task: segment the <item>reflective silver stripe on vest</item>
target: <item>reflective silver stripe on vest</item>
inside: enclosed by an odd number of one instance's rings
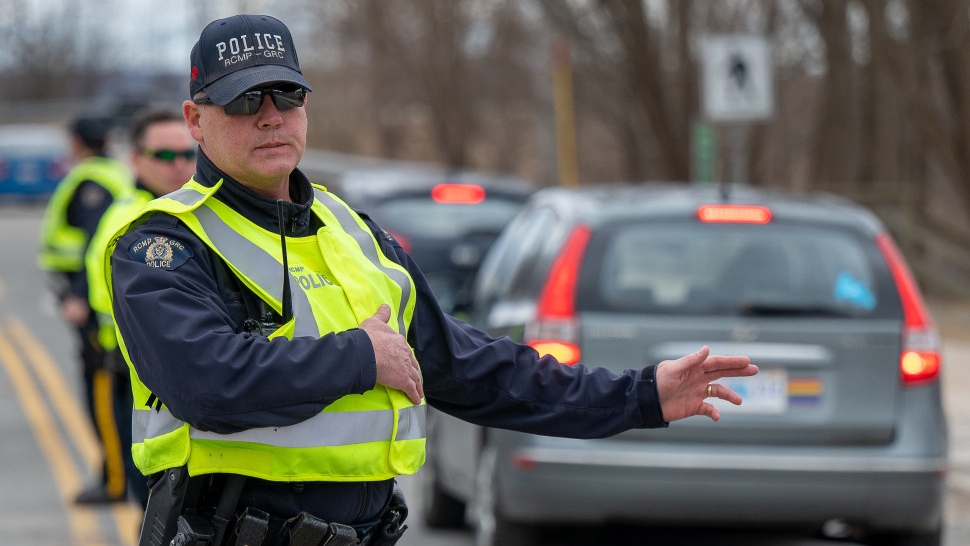
[[[132,415],[132,443],[142,443],[147,438],[154,438],[174,431],[182,426],[184,422],[175,418],[165,407],[160,410],[135,408]]]
[[[405,408],[399,409],[399,416],[398,431],[395,438],[396,441],[421,439],[426,437],[426,405],[418,405]]]
[[[282,283],[280,279],[283,271],[282,264],[258,246],[228,225],[207,205],[204,204],[195,211],[196,217],[217,249],[225,256],[228,261],[237,267],[278,301],[282,301]],[[320,333],[307,295],[298,285],[291,274],[287,271],[287,280],[291,283],[292,311],[296,319],[294,337],[319,337]]]
[[[204,204],[193,212],[205,231],[216,247],[230,262],[246,272],[247,276],[270,294],[278,301],[282,301],[282,284],[279,279],[283,266],[273,258],[267,260],[268,254],[229,226],[211,209]],[[292,275],[287,273],[287,281],[291,283],[291,289],[294,317],[298,318],[295,324],[294,337],[319,337],[319,330],[306,295],[298,286],[294,288]],[[191,207],[206,195],[190,188],[182,188],[166,197]]]
[[[374,411],[323,413],[305,421],[285,427],[267,427],[251,429],[236,433],[220,434],[192,429],[191,438],[198,439],[255,443],[292,448],[305,448],[338,446],[372,442],[386,441],[391,437],[393,429],[393,410],[378,410]],[[415,421],[424,422],[426,406],[414,406],[398,410],[402,425]],[[395,441],[424,438],[423,427],[400,427]]]
[[[362,252],[376,267],[400,286],[402,293],[397,315],[398,332],[406,336],[405,318],[405,309],[410,296],[410,280],[406,273],[397,269],[384,266],[379,258],[377,248],[374,244],[374,235],[368,230],[361,229],[348,209],[335,200],[333,195],[314,187],[315,198],[327,207],[340,223],[344,232],[352,236],[358,244]]]
[[[192,188],[180,188],[180,189],[166,195],[165,198],[173,200],[188,206],[192,206],[206,196],[202,193]]]
[[[297,448],[336,446],[370,442],[384,441],[391,437],[393,426],[393,409],[357,412],[321,413],[308,420],[290,426],[257,428],[230,434],[220,434],[202,431],[192,428],[190,434],[193,439],[246,442]],[[136,409],[132,414],[132,431],[144,431],[144,437],[133,437],[134,444],[175,431],[185,423],[174,417],[169,410],[163,408],[157,411],[152,409]],[[425,437],[426,406],[420,405],[398,409],[399,428],[395,437],[396,441],[420,439]]]

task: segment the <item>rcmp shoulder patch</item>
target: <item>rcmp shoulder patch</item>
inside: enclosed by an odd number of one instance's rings
[[[151,267],[173,270],[183,264],[194,255],[193,250],[179,240],[159,235],[146,235],[138,239],[129,247],[128,252],[130,258],[135,261],[142,262]]]

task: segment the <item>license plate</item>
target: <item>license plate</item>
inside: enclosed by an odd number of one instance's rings
[[[731,389],[742,397],[743,401],[742,405],[736,406],[726,401],[718,399],[707,399],[712,403],[723,413],[772,414],[783,414],[788,408],[788,379],[786,371],[782,369],[761,369],[757,375],[749,377],[726,377],[715,382]]]

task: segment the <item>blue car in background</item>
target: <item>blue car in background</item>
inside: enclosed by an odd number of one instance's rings
[[[64,128],[55,125],[33,124],[0,125],[0,202],[46,199],[66,173],[70,163],[69,141]]]

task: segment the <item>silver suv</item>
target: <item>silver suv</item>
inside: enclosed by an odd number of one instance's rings
[[[722,406],[720,423],[698,418],[675,423],[665,430],[636,430],[601,440],[572,440],[476,427],[436,412],[431,412],[424,517],[432,527],[471,523],[482,546],[532,543],[543,525],[620,523],[813,527],[823,534],[860,537],[874,544],[940,544],[947,459],[946,422],[941,402],[939,337],[918,288],[885,226],[868,210],[835,196],[797,196],[735,185],[728,192],[713,185],[649,184],[637,186],[541,190],[506,228],[484,261],[474,288],[471,323],[496,336],[507,335],[557,357],[565,365],[581,364],[615,369],[639,368],[710,346],[713,353],[749,355],[761,370],[757,377],[722,380],[745,398],[742,407]]]

